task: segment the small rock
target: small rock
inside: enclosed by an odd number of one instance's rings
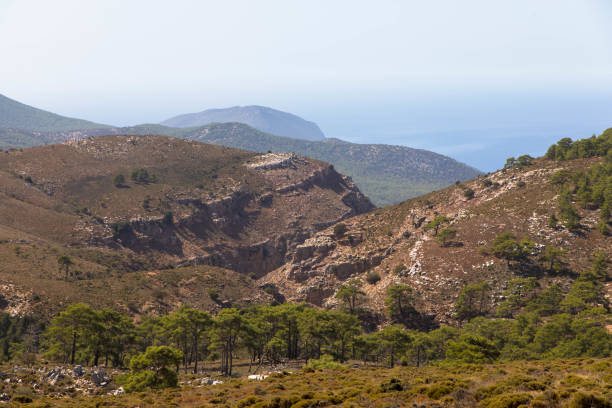
[[[77,365],[76,367],[75,365],[73,372],[73,376],[76,378],[78,378],[84,375],[85,373],[82,366],[81,365]]]

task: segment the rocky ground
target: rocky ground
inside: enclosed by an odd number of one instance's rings
[[[581,232],[572,232],[562,226],[551,228],[547,226],[548,217],[556,208],[556,188],[549,183],[551,175],[562,168],[581,169],[591,164],[595,160],[586,160],[558,163],[540,160],[535,164],[524,168],[499,171],[395,206],[387,207],[346,220],[347,231],[341,236],[335,235],[333,227],[327,228],[289,252],[287,263],[259,280],[262,284],[275,285],[289,301],[304,301],[324,307],[336,307],[339,301],[335,296],[340,285],[354,279],[360,280],[365,294],[362,307],[380,316],[380,321],[384,321],[384,301],[388,286],[397,283],[407,284],[418,290],[418,308],[426,318],[433,317],[436,324],[453,322],[453,306],[460,290],[465,284],[486,280],[492,286],[494,299],[499,299],[509,278],[535,273],[543,287],[554,281],[567,287],[572,279],[569,275],[550,277],[535,271],[529,272],[509,268],[506,262],[483,252],[501,232],[511,232],[520,238],[527,237],[536,242],[533,261],[547,244],[568,250],[566,258],[571,270],[578,271],[589,266],[591,253],[598,250],[612,255],[610,239],[601,235],[595,228],[599,212],[581,208],[582,228]],[[441,228],[448,227],[457,230],[457,235],[446,247],[437,242],[434,230],[426,231],[425,227],[434,217],[442,215],[451,220]],[[381,280],[371,284],[367,283],[367,274],[378,274]],[[468,189],[473,191],[472,198],[465,193]]]

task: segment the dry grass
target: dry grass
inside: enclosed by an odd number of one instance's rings
[[[376,367],[365,367],[309,372],[298,370],[293,374],[286,372],[273,374],[262,382],[238,378],[227,380],[221,385],[193,386],[200,381],[194,376],[183,376],[181,381],[193,383],[180,388],[131,394],[119,397],[109,396],[76,396],[72,398],[40,398],[31,406],[86,407],[112,406],[117,407],[167,406],[194,407],[315,407],[331,406],[356,407],[477,407],[506,408],[519,407],[519,399],[524,407],[567,407],[610,406],[612,399],[612,359],[578,359],[565,361],[515,362],[497,365],[473,365],[417,368],[413,367],[399,367],[392,369]],[[607,401],[607,405],[571,405],[584,394]]]

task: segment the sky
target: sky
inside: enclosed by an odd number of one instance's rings
[[[258,104],[288,111],[318,123],[327,136],[362,143],[392,143],[433,150],[487,171],[500,167],[507,157],[524,153],[541,155],[546,146],[562,137],[584,138],[612,126],[612,1],[606,0],[462,0],[402,1],[318,0],[128,1],[0,0],[0,93],[24,103],[69,116],[115,125],[158,122],[177,114],[238,105]]]

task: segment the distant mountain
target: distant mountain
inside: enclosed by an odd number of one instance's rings
[[[378,206],[393,204],[448,186],[458,180],[466,180],[480,175],[480,171],[448,157],[428,151],[401,146],[374,144],[356,144],[334,139],[326,139],[321,135],[320,140],[307,140],[274,135],[242,123],[215,123],[202,126],[184,127],[171,127],[158,124],[147,124],[118,128],[60,116],[25,105],[2,96],[0,103],[0,149],[20,148],[55,143],[73,139],[112,134],[163,135],[198,141],[257,152],[291,152],[331,163],[342,173],[351,176],[360,189]],[[304,123],[309,123],[295,116],[267,108],[253,107],[262,111],[270,111],[296,118]]]
[[[199,126],[215,123],[225,123],[234,122],[243,123],[261,131],[281,136],[314,141],[323,139],[326,137],[315,122],[307,121],[295,115],[277,110],[268,107],[252,105],[253,106],[239,106],[221,109],[211,109],[196,113],[180,115],[161,122],[162,125],[181,128]]]
[[[99,124],[84,120],[71,118],[59,115],[29,106],[16,101],[0,94],[0,128],[9,129],[13,129],[15,133],[19,133],[15,130],[23,130],[37,132],[62,132],[78,130],[110,128],[108,125]]]

